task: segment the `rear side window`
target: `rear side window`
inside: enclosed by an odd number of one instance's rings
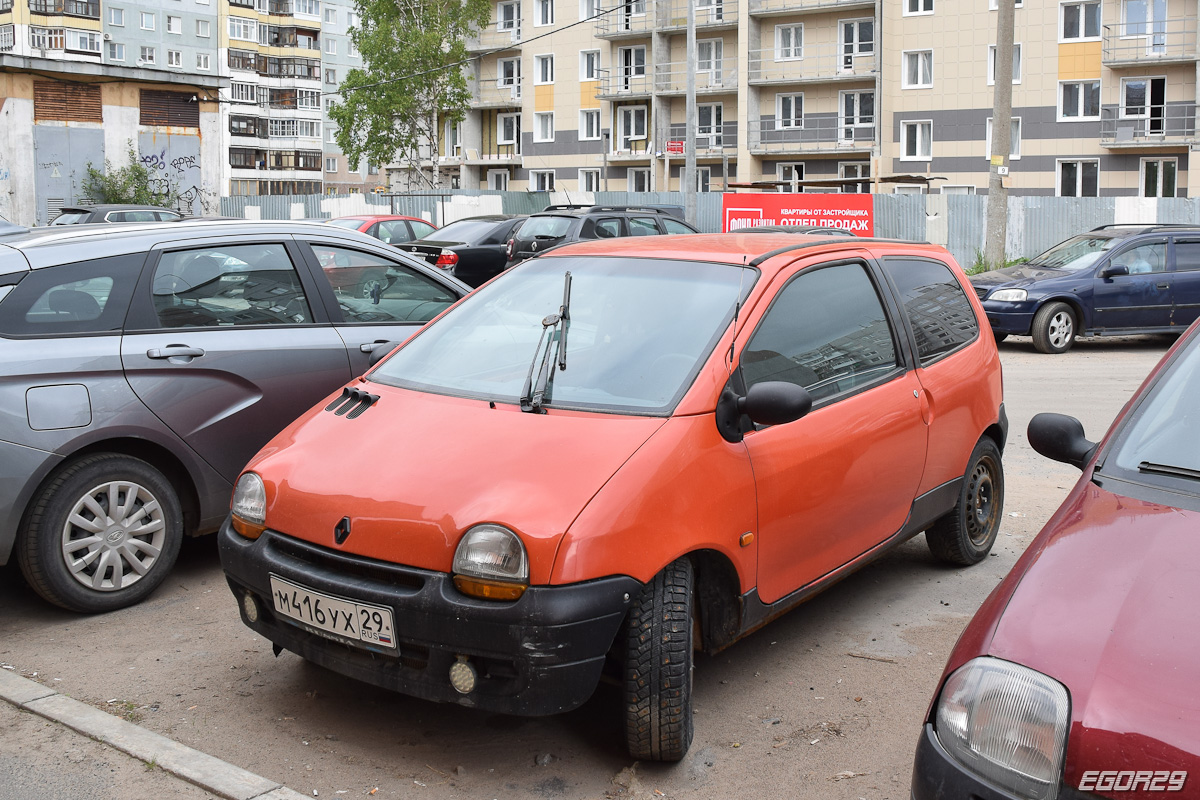
[[[89,212],[65,212],[51,220],[50,225],[64,225],[83,223],[89,215]]]
[[[427,322],[459,299],[454,292],[411,268],[362,251],[314,243],[312,248],[337,297],[339,307],[346,322],[353,323]]]
[[[1175,244],[1176,266],[1176,271],[1189,271],[1200,270],[1200,239],[1177,239]]]
[[[632,217],[628,219],[628,223],[631,236],[655,235],[659,235],[660,232],[654,219],[650,218]]]
[[[665,216],[662,221],[667,234],[690,234],[695,232],[691,228],[676,220]]]
[[[121,330],[132,293],[145,258],[144,253],[111,257],[35,270],[25,277],[0,303],[0,333],[17,336],[115,332]]]
[[[437,230],[434,226],[428,223],[412,220],[410,224],[415,238],[425,238]]]
[[[533,217],[527,221],[521,232],[522,238],[529,239],[541,237],[554,238],[565,237],[574,219],[565,217],[549,216],[551,217]]]
[[[883,264],[886,271],[899,290],[916,341],[919,360],[925,364],[972,341],[978,333],[978,322],[961,286],[947,266],[937,261],[911,258],[885,258]]]
[[[620,220],[616,218],[606,218],[595,221],[594,233],[597,238],[612,238],[621,236],[621,229]]]
[[[408,226],[404,220],[390,220],[380,222],[375,235],[383,242],[387,244],[394,244],[406,242],[412,239]]]

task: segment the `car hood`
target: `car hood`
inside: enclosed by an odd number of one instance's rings
[[[532,583],[547,583],[559,540],[585,505],[633,453],[665,423],[666,419],[552,410],[547,414],[525,413],[512,405],[429,394],[363,381],[351,385],[380,397],[358,417],[324,410],[337,396],[310,411],[269,443],[249,465],[267,484],[267,525],[273,530],[342,552],[448,573],[460,535],[474,525],[488,521],[517,530],[529,551]],[[345,516],[351,519],[351,534],[340,546],[334,542],[334,529]]]
[[[1111,493],[1092,482],[1058,515],[1062,522],[1027,569],[1001,617],[988,650],[991,655],[1028,666],[1060,680],[1070,692],[1072,708],[1065,781],[1077,787],[1084,770],[1188,770],[1189,790],[1200,774],[1200,641],[1196,637],[1197,610],[1200,606],[1200,513],[1154,504]]]
[[[1070,271],[1026,264],[1017,266],[983,272],[969,276],[973,286],[989,288],[1002,285],[1013,286],[1023,286],[1040,281],[1057,278],[1072,274]]]

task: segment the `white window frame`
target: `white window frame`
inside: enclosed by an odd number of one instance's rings
[[[902,51],[901,78],[901,90],[914,89],[927,89],[933,87],[934,73],[934,61],[932,49]],[[909,63],[911,58],[915,58],[917,66],[917,82],[909,84]],[[928,76],[922,76],[922,65],[928,65]],[[927,59],[920,58],[927,55]],[[922,82],[923,77],[927,80]]]
[[[932,15],[935,9],[934,0],[903,0],[902,16],[919,16]]]
[[[338,173],[338,160],[336,156],[326,156],[324,160],[324,172],[329,173]]]
[[[1179,174],[1178,159],[1174,157],[1157,156],[1157,157],[1141,158],[1139,162],[1139,196],[1146,197],[1179,197]],[[1152,195],[1144,195],[1146,165],[1149,161],[1159,163],[1158,194]],[[1171,195],[1165,195],[1161,194],[1162,186],[1163,164],[1169,162],[1174,164],[1175,182],[1175,193]]]
[[[497,60],[497,87],[509,87],[513,95],[513,99],[520,99],[522,86],[522,71],[520,58],[506,58]],[[512,65],[512,76],[505,76],[505,69],[506,65]]]
[[[580,20],[590,19],[598,15],[601,10],[601,4],[600,0],[580,0]]]
[[[166,18],[166,33],[174,35],[182,35],[182,18],[177,16],[167,15]]]
[[[503,191],[507,190],[510,179],[510,174],[508,169],[493,169],[487,171],[487,188],[490,189]],[[501,178],[503,179],[495,182],[502,185],[494,185],[494,179]]]
[[[156,56],[156,48],[152,46],[141,46],[140,51],[139,60],[146,64],[152,65],[157,63]]]
[[[580,109],[580,123],[578,133],[578,139],[581,141],[597,141],[601,139],[602,129],[602,113],[601,109]],[[588,118],[595,118],[595,135],[588,135]]]
[[[551,192],[555,191],[555,174],[554,170],[541,169],[537,170],[530,170],[529,175],[530,176],[529,185],[530,190]],[[548,186],[543,185],[548,178]]]
[[[805,178],[805,164],[801,162],[776,163],[776,178],[782,185],[776,186],[779,193],[799,193],[804,191],[802,183]],[[786,174],[789,170],[792,172],[790,178]]]
[[[325,135],[325,142],[329,144],[336,144],[336,138],[337,130],[336,126],[331,123],[327,123],[325,126],[326,137]]]
[[[115,27],[124,27],[124,8],[110,7],[109,9],[109,25]]]
[[[257,86],[254,84],[235,81],[231,83],[230,92],[231,102],[240,103],[257,104]]]
[[[1120,84],[1119,107],[1119,118],[1124,119],[1146,119],[1150,118],[1153,106],[1151,102],[1152,86],[1153,81],[1158,80],[1166,81],[1166,75],[1131,76],[1122,78]],[[1145,98],[1142,106],[1143,112],[1139,114],[1130,114],[1127,110],[1129,106],[1127,99],[1127,87],[1129,83],[1136,81],[1145,82]]]
[[[178,68],[182,69],[182,52],[178,50],[170,49],[166,50],[167,58],[167,67],[172,68]]]
[[[602,67],[600,50],[582,50],[580,53],[580,68],[579,77],[580,81],[599,81]]]
[[[509,112],[497,114],[497,121],[496,144],[505,146],[517,146],[520,135],[520,112]],[[513,134],[511,139],[506,139],[504,134],[505,126],[505,122],[509,119],[513,119]]]
[[[798,130],[804,128],[804,93],[777,93],[775,97],[775,116],[777,130]],[[790,118],[785,116],[784,106],[789,100],[792,106],[792,114]],[[798,105],[799,113],[795,113]]]
[[[337,41],[332,36],[326,35],[325,38],[325,46],[323,51],[326,55],[337,56]]]
[[[196,19],[196,36],[199,38],[211,38],[211,24],[209,20],[201,19]]]
[[[1062,168],[1065,163],[1074,163],[1081,166],[1086,163],[1093,163],[1097,165],[1096,176],[1097,194],[1088,196],[1099,196],[1100,188],[1100,181],[1099,158],[1074,158],[1072,159],[1056,159],[1055,184],[1055,196],[1070,196],[1077,197],[1086,196],[1078,193],[1073,195],[1061,195],[1062,181]],[[1076,189],[1081,191],[1082,185],[1083,177],[1082,168],[1079,171]]]
[[[323,71],[323,82],[327,85],[337,85],[337,70],[334,68],[326,67]]]
[[[513,1],[509,2],[500,2],[497,6],[497,30],[504,31],[515,31],[519,32],[521,25],[521,13],[520,2]],[[512,9],[512,14],[508,17],[505,16],[507,9]]]
[[[1018,42],[1013,44],[1013,77],[1012,82],[1014,85],[1022,83],[1022,44]],[[995,76],[997,52],[997,45],[989,45],[988,52],[988,72],[987,85],[992,87],[995,83]]]
[[[647,139],[649,124],[649,108],[645,104],[620,106],[618,109],[617,126],[618,126],[613,139],[615,152],[632,150],[632,147],[624,147],[625,141],[622,137],[623,124],[626,116],[632,116],[636,123],[637,112],[640,111],[643,124],[638,134],[636,124],[632,126],[634,131],[628,138],[628,142],[643,141]]]
[[[875,106],[875,100],[876,94],[874,90],[848,90],[839,92],[838,101],[839,129],[839,137],[841,141],[853,142],[856,138],[854,128],[874,128],[877,117],[877,110]],[[861,99],[864,94],[872,94],[872,113],[869,117],[869,121],[863,121],[867,115],[862,113],[862,106]],[[845,98],[849,95],[855,96],[855,113],[852,119],[845,114]]]
[[[946,195],[973,195],[977,193],[975,185],[959,185],[944,185],[939,188],[939,193]]]
[[[1015,116],[1011,118],[1010,139],[1010,150],[1009,157],[1010,161],[1021,160],[1021,136],[1022,130],[1021,117]],[[985,149],[984,157],[991,158],[993,118],[989,116],[986,120]]]
[[[337,8],[331,8],[327,6],[323,11],[323,24],[337,25]]]
[[[211,58],[209,53],[196,53],[196,69],[199,71],[211,71]]]
[[[927,162],[932,160],[933,120],[905,120],[900,123],[900,161],[916,161]],[[911,155],[907,151],[908,136],[907,131],[915,126],[919,130],[916,142],[917,153]],[[926,136],[921,135],[921,129],[927,129]],[[922,153],[922,148],[928,152]]]
[[[922,195],[927,194],[927,186],[921,185],[911,185],[899,184],[894,187],[893,194],[902,195]]]
[[[627,192],[650,191],[651,179],[650,169],[640,167],[634,168],[632,167],[627,170]],[[639,177],[644,178],[645,184],[645,189],[637,189],[636,184]]]
[[[594,192],[601,191],[601,170],[592,168],[578,170],[578,190],[584,192]]]
[[[853,184],[857,185],[868,184],[866,193],[870,193],[869,185],[873,179],[871,172],[871,163],[868,161],[853,161],[849,162],[839,162],[838,167],[838,178],[846,183],[839,187],[839,192],[844,193],[845,184]],[[862,171],[865,167],[866,175],[846,175],[847,170],[852,169],[855,171]],[[863,192],[853,192],[856,193],[865,193]]]
[[[707,193],[712,191],[712,182],[711,167],[706,166],[702,167],[698,166],[696,169],[696,191],[699,193]]]
[[[724,118],[723,114],[723,102],[697,104],[697,147],[718,148],[723,147]],[[702,108],[708,108],[711,119],[715,120],[719,118],[719,122],[711,122],[709,126],[702,125],[699,121]],[[711,128],[706,132],[705,127]]]
[[[123,43],[109,42],[108,45],[108,53],[107,53],[109,61],[118,62],[125,62],[125,46]]]
[[[1077,0],[1073,2],[1064,2],[1060,4],[1059,15],[1059,43],[1081,42],[1102,41],[1103,17],[1102,4],[1097,0]],[[1068,6],[1080,7],[1080,36],[1070,37],[1066,36],[1065,21],[1065,15]],[[1097,10],[1097,35],[1093,36],[1086,35],[1086,10],[1088,6],[1094,6]]]
[[[1058,121],[1076,122],[1087,121],[1095,121],[1100,119],[1102,105],[1098,98],[1102,96],[1102,83],[1100,79],[1088,79],[1086,80],[1060,81],[1058,87],[1058,93],[1056,113]],[[1065,88],[1072,85],[1080,87],[1078,110],[1080,115],[1066,115],[1064,107]],[[1095,115],[1083,116],[1086,104],[1083,87],[1093,84],[1097,86],[1098,101]]]
[[[535,16],[534,27],[540,27],[550,26],[554,24],[554,0],[535,0]]]
[[[534,118],[534,142],[542,143],[555,141],[554,112],[535,112],[533,116]]]
[[[989,0],[989,10],[993,11],[998,10],[998,4],[997,0]],[[1014,8],[1023,8],[1023,0],[1014,0]]]
[[[720,38],[701,39],[696,42],[696,63],[695,68],[698,73],[706,73],[720,77],[723,73],[724,50],[724,40]],[[710,48],[710,53],[706,60],[701,54],[701,50],[706,47]],[[706,68],[700,65],[705,62],[709,63]]]
[[[152,31],[156,30],[156,14],[153,12],[141,11],[139,15],[140,29],[145,30]],[[147,27],[147,20],[149,24]]]
[[[229,39],[235,41],[245,41],[258,43],[258,25],[257,21],[253,19],[234,16],[230,15],[227,19],[227,26]]]
[[[553,54],[534,55],[534,64],[535,68],[534,77],[534,81],[535,85],[551,85],[555,83],[554,56]]]
[[[792,24],[775,25],[774,30],[774,60],[777,62],[799,60],[803,59],[804,41],[804,23],[790,23]],[[785,47],[783,40],[785,31],[789,32],[790,44]]]

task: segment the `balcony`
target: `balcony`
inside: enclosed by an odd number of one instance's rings
[[[100,20],[100,3],[96,0],[29,0],[30,13],[46,15],[61,15]]]
[[[697,95],[727,94],[737,92],[737,72],[735,59],[723,59],[712,63],[712,69],[697,70],[686,62],[674,62],[655,65],[655,92],[666,95],[683,95],[686,91],[689,72],[694,73]]]
[[[487,149],[466,148],[466,155],[459,163],[463,165],[499,168],[497,167],[514,166],[519,167],[523,166],[523,160],[518,144],[502,145],[492,144]]]
[[[521,45],[521,27],[519,21],[504,21],[491,23],[481,30],[476,36],[468,38],[465,43],[468,52],[478,52],[512,48]]]
[[[627,2],[613,2],[613,0],[604,0],[600,4],[599,13],[595,20],[594,36],[601,38],[612,39],[642,37],[648,36],[657,26],[655,0],[631,0]]]
[[[748,145],[750,152],[756,155],[775,154],[870,153],[874,141],[875,129],[873,124],[845,125],[836,114],[806,116],[798,125],[787,125],[773,118],[750,120],[748,124]]]
[[[1146,107],[1147,115],[1132,117],[1121,115],[1122,108],[1106,107],[1101,110],[1100,145],[1111,148],[1144,148],[1170,146],[1195,145],[1199,140],[1196,134],[1196,103],[1172,103]]]
[[[712,157],[720,157],[738,149],[737,122],[725,122],[714,127],[701,125],[697,129],[696,142],[696,152],[698,158]],[[668,140],[685,141],[686,133],[686,125],[673,124],[669,127]],[[665,142],[657,149],[665,150]],[[680,154],[671,158],[683,158]]]
[[[522,90],[522,78],[495,78],[479,78],[472,86],[471,106],[476,109],[517,107],[521,106]]]
[[[1149,22],[1105,25],[1102,53],[1103,64],[1109,66],[1196,62],[1197,58],[1197,21],[1193,18]]]
[[[873,42],[864,42],[857,45],[859,52],[844,52],[844,45],[834,43],[807,46],[796,50],[799,56],[784,57],[785,52],[777,48],[768,48],[749,52],[749,84],[754,85],[781,83],[797,83],[833,80],[854,80],[873,79],[877,68],[877,61]]]
[[[738,0],[695,0],[695,25],[698,30],[710,30],[722,28],[736,28],[738,24]],[[660,29],[664,30],[685,29],[687,24],[688,3],[694,0],[663,0],[660,4]]]
[[[595,97],[599,99],[610,100],[649,98],[653,92],[653,80],[646,72],[625,74],[618,69],[602,72]]]
[[[874,9],[876,0],[748,0],[748,11],[751,16],[762,16],[850,9]]]

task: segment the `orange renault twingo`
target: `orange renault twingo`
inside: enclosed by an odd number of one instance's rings
[[[963,566],[980,561],[992,547],[1002,514],[1005,419],[998,352],[977,300],[951,256],[940,247],[884,240],[731,234],[618,239],[570,245],[528,261],[469,295],[370,371],[284,430],[255,457],[240,478],[219,540],[222,563],[246,624],[276,644],[342,674],[413,696],[524,716],[572,710],[592,695],[607,661],[619,670],[627,745],[636,759],[678,760],[692,741],[692,650],[716,652],[922,530],[935,556]]]

